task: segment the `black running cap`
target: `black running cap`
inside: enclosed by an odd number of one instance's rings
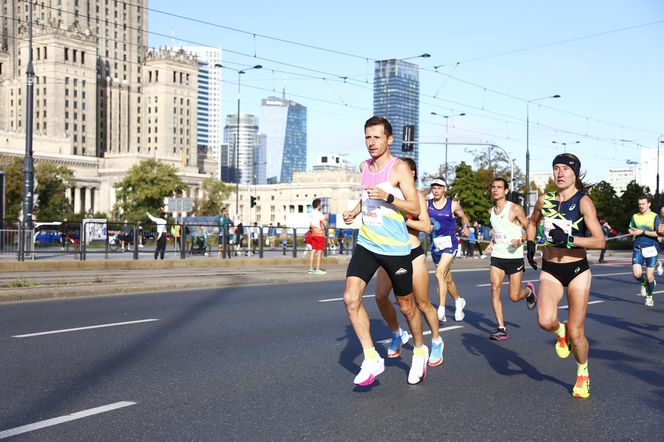
[[[557,164],[562,164],[567,166],[571,168],[574,172],[576,177],[579,178],[580,176],[580,161],[577,160],[571,157],[566,154],[558,154],[554,159],[551,166],[555,166]]]

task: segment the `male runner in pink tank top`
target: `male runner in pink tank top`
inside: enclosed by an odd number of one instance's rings
[[[413,358],[407,383],[416,384],[422,381],[426,375],[428,350],[424,343],[422,331],[422,320],[412,293],[412,262],[410,258],[410,245],[404,217],[400,212],[419,215],[420,206],[412,173],[406,163],[391,156],[389,148],[393,140],[391,124],[383,117],[371,117],[365,124],[365,143],[371,158],[362,164],[362,199],[354,209],[343,213],[343,220],[350,225],[356,217],[362,213],[362,225],[359,238],[348,267],[344,295],[344,301],[350,321],[363,349],[365,359],[354,381],[356,385],[367,386],[372,384],[376,376],[384,371],[384,360],[377,354],[370,332],[369,316],[361,301],[366,286],[380,266],[385,270],[390,278],[401,310],[408,322],[414,342]]]

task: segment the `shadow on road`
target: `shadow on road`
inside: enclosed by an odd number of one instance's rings
[[[497,373],[505,376],[524,375],[536,381],[547,381],[562,386],[566,391],[569,387],[568,384],[554,377],[542,373],[536,368],[514,351],[502,346],[498,343],[490,340],[486,337],[482,337],[472,334],[464,333],[462,336],[462,344],[471,354],[484,356],[491,368]]]

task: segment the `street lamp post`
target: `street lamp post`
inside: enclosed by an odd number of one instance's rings
[[[239,214],[239,185],[240,181],[239,162],[240,136],[240,123],[241,119],[240,115],[241,103],[240,95],[241,89],[241,75],[246,73],[246,71],[257,69],[261,69],[263,65],[256,65],[246,68],[237,70],[220,64],[215,64],[215,67],[231,69],[237,71],[238,75],[238,84],[237,105],[236,134],[234,154],[235,158],[235,169],[233,174],[233,178],[236,184],[236,197],[235,212],[237,217]]]
[[[660,202],[660,189],[659,184],[660,180],[660,176],[659,172],[660,168],[660,144],[664,143],[664,135],[660,135],[658,138],[657,151],[657,163],[656,186],[656,207],[658,211],[661,209]]]
[[[28,5],[28,17],[29,21],[28,26],[29,35],[28,44],[28,61],[26,71],[26,78],[27,82],[26,91],[25,149],[25,154],[23,168],[23,188],[24,192],[23,201],[23,228],[28,231],[33,230],[33,209],[34,175],[33,144],[33,110],[34,88],[34,72],[32,50],[33,1],[30,1]],[[23,233],[22,238],[22,247],[21,251],[24,255],[30,244],[29,236]]]
[[[579,144],[580,142],[581,141],[577,141],[579,140],[572,142],[569,143],[565,142],[554,141],[556,140],[552,141],[552,144],[559,144],[563,146],[563,151],[567,150],[566,149],[566,146],[570,144]]]
[[[527,115],[526,150],[526,188],[524,198],[524,208],[527,216],[529,212],[529,208],[530,176],[530,162],[529,139],[529,107],[530,103],[543,100],[555,98],[560,98],[560,95],[557,94],[555,95],[537,98],[535,99],[527,100]]]
[[[449,118],[461,116],[465,116],[465,113],[461,113],[453,115],[443,115],[435,112],[431,112],[432,115],[440,116],[445,119],[445,160],[444,179],[447,180],[448,170],[448,128]]]

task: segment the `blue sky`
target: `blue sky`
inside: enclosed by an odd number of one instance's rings
[[[627,160],[639,161],[641,147],[657,148],[658,136],[664,132],[664,5],[660,0],[572,1],[459,1],[371,2],[352,1],[318,2],[296,0],[239,2],[199,0],[190,2],[163,0],[149,3],[149,46],[198,44],[222,48],[224,65],[240,68],[261,64],[264,68],[242,76],[242,112],[259,113],[261,98],[281,94],[308,107],[308,166],[322,153],[343,153],[354,164],[367,157],[363,141],[363,123],[372,113],[373,60],[411,57],[428,52],[432,57],[410,60],[420,65],[420,141],[445,141],[445,121],[430,112],[446,115],[467,113],[449,121],[449,142],[493,143],[506,149],[520,168],[525,169],[527,101],[560,93],[561,98],[529,103],[531,172],[549,171],[552,158],[567,145],[579,156],[592,181],[606,179],[608,168],[624,167]],[[421,145],[420,166],[423,172],[433,172],[444,160],[444,145]],[[236,112],[237,74],[226,70],[223,80],[223,114]],[[449,162],[473,159],[463,146],[449,146]]]

